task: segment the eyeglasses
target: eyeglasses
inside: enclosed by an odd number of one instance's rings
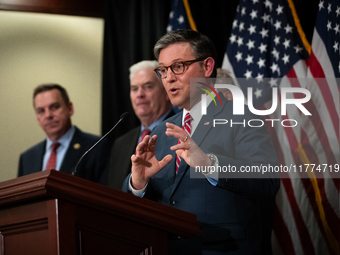
[[[166,78],[167,76],[168,68],[170,68],[173,73],[177,75],[184,73],[186,71],[185,67],[188,66],[193,63],[205,60],[205,58],[198,58],[198,59],[186,61],[178,62],[176,62],[169,66],[161,66],[155,69],[154,70],[158,76],[162,79]]]

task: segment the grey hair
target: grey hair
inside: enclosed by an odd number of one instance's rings
[[[173,44],[180,43],[189,43],[191,47],[191,50],[196,59],[201,58],[206,58],[211,57],[216,61],[216,57],[217,55],[215,46],[213,42],[206,36],[198,32],[188,29],[182,29],[169,32],[160,38],[157,42],[154,47],[154,54],[157,60],[159,59],[160,51]],[[216,69],[216,63],[211,77],[216,77],[217,72]]]
[[[135,72],[141,69],[149,68],[156,69],[159,65],[158,66],[158,61],[154,60],[143,60],[145,61],[141,61],[133,65],[129,68],[130,76],[129,74],[130,82]],[[156,73],[155,74],[156,76]]]

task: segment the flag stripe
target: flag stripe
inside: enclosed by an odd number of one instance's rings
[[[315,210],[315,214],[316,212],[320,218],[327,239],[333,251],[337,254],[339,251],[339,244],[335,236],[338,236],[339,231],[338,226],[340,225],[340,221],[330,205],[326,196],[325,191],[322,187],[324,186],[324,178],[316,179],[315,173],[311,171],[310,175],[310,179],[313,189],[314,193],[311,197],[311,202],[316,202],[317,207],[318,211]],[[298,151],[303,155],[301,157],[304,164],[311,164],[307,156],[301,146]],[[315,153],[311,158],[313,163],[318,165],[319,163]],[[304,132],[302,132],[302,138],[309,139]],[[328,221],[326,218],[325,211],[328,211],[327,215]],[[330,225],[327,223],[329,222],[333,223]],[[309,152],[312,153],[311,149]],[[313,199],[315,195],[315,200]],[[319,174],[322,175],[322,173]]]
[[[312,44],[313,52],[314,56],[315,54],[316,59],[320,64],[326,77],[327,81],[330,81],[328,85],[329,86],[333,96],[333,100],[339,104],[339,95],[337,94],[339,86],[339,81],[336,80],[336,77],[330,60],[325,54],[327,51],[326,47],[317,30],[315,28],[314,31]],[[310,61],[308,61],[308,64],[310,65],[314,64]],[[337,107],[338,112],[340,111]],[[336,97],[334,96],[337,95]]]
[[[322,121],[316,108],[313,101],[311,100],[306,103],[305,102],[305,106],[312,114],[313,118],[310,118],[315,128],[315,130],[317,130],[316,134],[319,138],[322,144],[323,149],[326,153],[327,157],[327,162],[330,164],[336,164],[337,162],[334,154],[329,143],[326,132],[323,125],[322,126]],[[300,84],[296,81],[297,76],[293,67],[287,75],[288,78],[293,78],[289,80],[291,81],[290,82],[293,87],[302,87],[297,84]],[[335,178],[336,177],[334,172],[330,174],[334,177],[334,181],[335,183],[338,190],[339,190],[339,185],[336,184],[337,182],[338,183]],[[311,162],[315,163],[314,161]]]
[[[320,95],[321,95],[319,88],[317,83],[310,78],[308,78],[308,84],[306,86],[310,91],[312,95],[312,102],[314,106],[312,114],[314,114],[311,118],[307,117],[303,119],[303,123],[302,127],[308,135],[312,140],[315,149],[320,156],[320,160],[323,163],[327,163],[326,155],[321,158],[321,156],[325,154],[321,146],[321,142],[318,138],[314,138],[318,135],[315,133],[319,132],[317,128],[321,125],[324,131],[323,138],[328,140],[329,145],[333,151],[333,155],[339,155],[339,142],[337,138],[336,132],[331,122],[331,118],[327,110],[325,103]],[[317,118],[317,125],[315,126],[312,121],[313,118]],[[336,162],[339,163],[339,157],[335,157]]]
[[[312,240],[307,227],[303,218],[295,196],[293,187],[292,182],[287,173],[280,173],[281,181],[285,189],[288,200],[294,220],[297,232],[300,238],[301,246],[304,254],[311,254],[311,255],[315,254]],[[287,127],[284,129],[291,151],[295,151],[298,147],[298,144],[293,128]],[[295,154],[293,159],[296,165],[298,165],[298,161],[299,159],[297,154]],[[282,120],[286,120],[291,117],[286,116],[282,116]],[[295,79],[290,81],[293,83],[299,82]],[[282,229],[278,229],[274,232],[280,232]],[[271,138],[277,139],[276,134]],[[279,163],[285,163],[283,160]],[[290,76],[292,77],[295,72]],[[284,254],[290,254],[289,252]],[[282,159],[282,155],[280,158]],[[279,153],[282,154],[282,152]]]
[[[321,192],[318,185],[318,182],[322,182],[324,180],[316,180],[316,176],[315,176],[314,172],[309,173],[311,182],[316,198],[316,203],[318,210],[314,212],[319,214],[325,233],[327,239],[333,251],[338,252],[339,250],[338,244],[333,234],[336,230],[331,231],[325,215],[325,210],[323,205],[325,205],[328,212],[329,212],[330,222],[334,222],[338,227],[340,222],[337,217],[331,217],[336,216],[329,205],[327,198],[325,196],[321,197]],[[318,159],[313,152],[313,150],[309,150],[310,154],[314,154],[310,161],[300,143],[298,149],[299,154],[303,164],[311,164],[312,161],[316,166],[320,163]],[[292,87],[301,87],[296,79],[297,77],[293,67],[287,75],[288,78],[294,78],[290,79]],[[303,136],[307,139],[306,134],[301,129],[301,137]],[[308,107],[308,109],[315,108],[314,104],[310,100],[312,107]],[[315,114],[313,120],[318,123],[322,122],[316,120],[320,118],[315,118]],[[324,133],[323,125],[318,125],[320,126],[319,130],[322,129],[322,133]],[[294,149],[296,145],[294,140]],[[312,203],[315,200],[310,199]],[[322,192],[324,196],[324,189]],[[334,155],[331,152],[330,155]],[[329,163],[331,161],[328,159]],[[326,143],[326,147],[328,148]],[[316,133],[319,134],[319,132]],[[293,136],[290,137],[293,138]]]
[[[315,79],[318,84],[323,97],[323,101],[325,102],[334,127],[334,130],[339,130],[339,118],[334,101],[332,100],[328,100],[331,96],[332,94],[329,87],[327,81],[324,79],[326,78],[322,67],[312,51],[310,57],[309,61],[306,62],[309,63],[309,67],[312,75],[316,78],[324,78],[322,79]],[[339,142],[339,132],[336,133],[337,137],[337,138]]]
[[[315,128],[317,137],[321,143],[322,147],[326,154],[327,160],[327,164],[334,165],[337,163],[333,150],[331,148],[326,132],[322,123],[320,120],[320,117],[318,112],[315,106],[312,102],[313,101],[310,101],[305,104],[312,113],[313,117],[313,118],[308,119],[311,121]],[[334,177],[334,182],[336,177],[337,179],[337,173],[333,172],[329,174]],[[336,185],[338,190],[339,190],[339,185]],[[321,162],[324,163],[326,162]]]
[[[295,186],[293,189],[292,185],[291,180],[282,178],[281,181],[284,184],[280,191],[282,193],[284,192],[288,200],[284,200],[278,196],[277,201],[277,207],[281,200],[286,212],[288,205],[290,209],[288,215],[294,215],[293,222],[291,217],[284,219],[275,218],[274,229],[274,233],[277,237],[277,240],[280,245],[280,249],[283,249],[284,254],[302,254],[302,247],[308,246],[309,247],[313,247],[313,243],[309,241],[309,245],[306,245],[307,240],[311,240],[310,234],[306,229],[305,219],[302,220],[298,213],[300,209],[296,201]],[[289,137],[293,136],[287,131],[283,133],[284,135],[280,137],[281,141],[280,142],[277,136],[277,133],[280,133],[281,126],[277,126],[275,131],[273,127],[268,126],[271,133],[273,142],[277,151],[279,162],[283,164],[286,162],[290,162],[298,160],[297,154],[294,154],[295,160],[287,158],[287,150],[284,154],[281,149],[281,145],[285,144],[282,139],[282,137]],[[292,236],[294,236],[294,245],[296,252],[292,253],[292,243],[291,245]],[[294,140],[290,139],[290,144],[297,144]],[[290,231],[286,231],[287,225],[285,224],[289,224]],[[295,180],[296,181],[301,182],[300,178]],[[296,241],[302,239],[301,243]],[[276,116],[271,116],[271,118],[276,118]],[[294,132],[291,128],[289,131]],[[298,236],[294,235],[299,232]],[[282,220],[285,222],[280,222]],[[288,146],[284,146],[284,148]],[[274,250],[278,248],[274,248]],[[284,177],[288,178],[287,176]]]

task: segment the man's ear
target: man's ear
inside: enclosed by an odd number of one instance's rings
[[[74,113],[74,109],[72,101],[71,103],[70,101],[68,107],[70,112],[70,116],[72,116]]]
[[[214,69],[215,64],[215,60],[211,57],[208,57],[208,58],[204,60],[204,64],[205,76],[206,78],[210,77]]]

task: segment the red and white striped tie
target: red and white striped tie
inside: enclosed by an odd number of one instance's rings
[[[189,112],[188,112],[185,117],[184,122],[184,126],[183,124],[182,129],[184,129],[187,133],[189,136],[190,138],[191,134],[191,122],[192,118]],[[177,174],[181,159],[181,157],[177,155],[176,160],[176,174]],[[178,139],[178,144],[182,142],[180,141],[182,140]]]

